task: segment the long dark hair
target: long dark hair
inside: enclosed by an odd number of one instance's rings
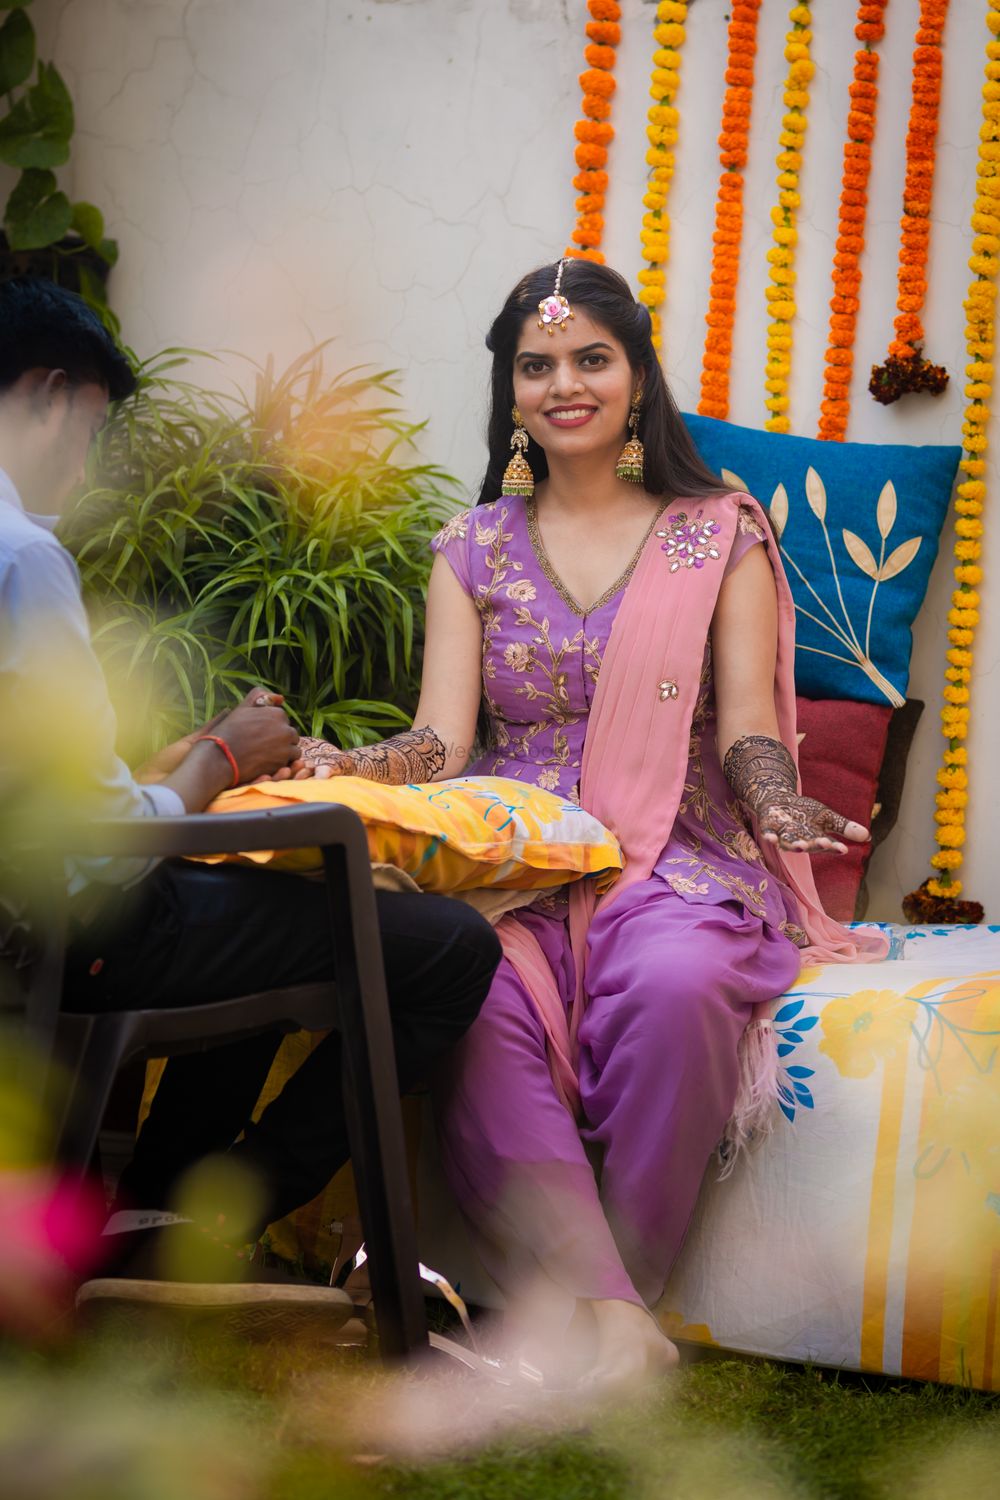
[[[625,278],[604,265],[574,258],[565,264],[561,289],[573,308],[584,309],[622,343],[633,371],[644,384],[637,432],[644,445],[644,487],[649,493],[670,499],[689,496],[694,498],[725,493],[728,486],[703,463],[668,389],[651,337],[651,321],[647,308],[635,300]],[[487,432],[488,464],[477,504],[492,502],[502,493],[502,477],[511,452],[514,359],[526,317],[537,316],[538,303],[554,291],[558,262],[531,271],[518,282],[491,326],[486,342],[492,354],[491,399]],[[536,481],[545,478],[549,470],[543,449],[530,438],[527,457]]]

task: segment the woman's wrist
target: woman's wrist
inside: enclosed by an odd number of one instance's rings
[[[359,776],[387,785],[429,782],[445,766],[447,755],[444,743],[431,726],[422,726],[372,745],[345,751],[315,740],[300,741],[303,762],[319,777],[347,775]]]
[[[779,740],[771,736],[756,734],[740,736],[730,747],[725,756],[723,767],[725,777],[737,797],[750,812],[759,817],[770,807],[798,794],[798,778],[794,761],[786,746]]]
[[[846,853],[845,838],[859,843],[868,840],[867,830],[814,798],[802,794],[798,788],[798,776],[793,756],[781,740],[765,735],[746,735],[734,742],[725,756],[724,773],[736,796],[756,820],[761,838],[788,851],[828,851]]]
[[[356,748],[348,753],[354,768],[350,774],[360,775],[385,784],[423,783],[432,780],[434,775],[444,767],[446,760],[446,748],[437,733],[428,725],[405,732],[374,745]]]

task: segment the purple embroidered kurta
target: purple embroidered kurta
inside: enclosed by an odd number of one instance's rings
[[[483,621],[483,701],[489,722],[491,747],[468,772],[527,780],[577,801],[586,729],[604,650],[635,561],[606,593],[585,611],[569,595],[552,570],[539,537],[532,502],[508,496],[450,519],[432,545],[443,551],[466,592],[474,599]],[[736,900],[756,916],[798,940],[797,907],[792,895],[767,871],[722,771],[715,745],[716,722],[710,647],[707,643],[702,668],[702,684],[691,728],[688,775],[673,831],[654,871],[684,901],[712,904]],[[727,570],[731,570],[752,546],[763,540],[757,520],[744,508]]]
[[[737,1046],[755,1005],[780,995],[799,973],[797,907],[793,896],[766,868],[723,775],[716,748],[710,645],[706,642],[684,789],[672,832],[649,877],[597,912],[588,934],[587,1007],[578,1033],[582,1130],[557,1098],[549,1070],[544,1029],[530,996],[509,961],[503,960],[479,1017],[454,1053],[436,1091],[443,1165],[488,1269],[508,1297],[541,1285],[553,1317],[568,1320],[578,1299],[612,1298],[653,1305],[682,1243],[707,1163],[729,1117],[737,1086]],[[544,554],[531,502],[506,497],[451,519],[434,540],[481,614],[483,633],[483,697],[492,744],[470,771],[528,780],[577,800],[588,719],[610,631],[639,554],[607,593],[585,610],[570,597]],[[543,950],[567,1009],[576,984],[564,900],[548,894],[515,916],[532,930]],[[745,509],[726,564],[705,538],[703,566],[732,567],[763,538],[753,513]],[[689,540],[668,513],[662,517],[667,555],[681,567]],[[583,1142],[600,1148],[602,1164],[599,1190]]]

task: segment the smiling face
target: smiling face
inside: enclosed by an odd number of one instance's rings
[[[536,317],[526,318],[515,354],[513,374],[514,397],[529,435],[545,450],[548,460],[593,458],[598,459],[621,448],[633,395],[639,384],[622,344],[604,326],[594,321],[583,308],[576,308],[573,321],[554,335],[538,329]]]

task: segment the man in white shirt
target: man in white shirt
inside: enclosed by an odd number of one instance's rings
[[[82,300],[44,281],[18,280],[0,284],[0,802],[31,798],[39,817],[180,815],[201,810],[227,786],[278,771],[294,759],[298,737],[277,698],[262,689],[210,727],[211,739],[190,736],[155,757],[158,783],[139,783],[115,752],[115,718],[91,643],[75,562],[53,533],[52,519],[80,480],[89,446],[106,418],[109,400],[126,398],[136,386],[132,368]],[[64,1006],[84,1010],[199,1003],[321,978],[333,965],[323,888],[294,876],[259,870],[105,859],[79,863],[68,871],[72,925]],[[252,1127],[248,1121],[280,1039],[269,1034],[170,1061],[121,1183],[108,1239],[131,1245],[129,1211],[166,1211],[179,1176],[208,1153],[225,1152],[257,1174],[264,1194],[260,1228],[314,1197],[347,1158],[339,1034],[331,1032]],[[472,1024],[501,955],[493,930],[467,906],[441,897],[378,893],[379,918],[400,1080],[404,1087],[418,1080]]]

